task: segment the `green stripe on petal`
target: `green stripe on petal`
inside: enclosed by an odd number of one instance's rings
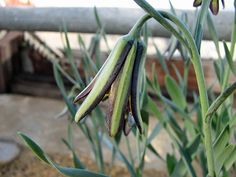
[[[129,93],[131,81],[132,72],[134,63],[137,45],[136,41],[135,41],[127,57],[123,67],[119,76],[119,82],[117,87],[117,91],[115,94],[115,100],[112,112],[111,121],[110,137],[111,136],[115,136],[119,129],[122,116],[123,117],[125,109],[126,109]]]

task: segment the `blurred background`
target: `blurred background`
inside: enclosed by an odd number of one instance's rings
[[[35,0],[0,0],[0,115],[0,177],[33,176],[58,176],[58,173],[42,164],[28,151],[24,148],[16,135],[16,131],[23,131],[29,134],[59,162],[70,166],[68,152],[64,145],[60,145],[60,140],[67,132],[65,115],[62,119],[55,118],[63,109],[65,105],[54,79],[51,60],[57,60],[61,62],[64,69],[69,68],[64,49],[65,45],[65,39],[62,35],[63,25],[66,26],[73,56],[75,58],[78,70],[82,72],[83,66],[81,61],[84,55],[81,45],[78,41],[78,33],[84,41],[85,48],[89,48],[91,42],[99,27],[94,14],[94,7],[96,7],[102,24],[102,28],[106,33],[107,41],[102,40],[100,44],[100,57],[103,62],[121,34],[126,34],[144,12],[131,0]],[[160,85],[164,88],[164,72],[157,60],[156,46],[168,62],[168,67],[175,63],[179,70],[183,70],[183,64],[180,52],[175,50],[170,53],[170,47],[173,42],[169,33],[154,21],[150,21],[148,25],[150,36],[148,43],[147,60],[146,65],[147,75],[151,78],[152,65],[155,65]],[[219,84],[215,83],[216,78],[212,62],[218,59],[218,54],[206,24],[204,31],[204,40],[201,47],[201,54],[207,87],[213,85],[213,90],[218,93],[220,89]],[[234,12],[233,0],[226,0],[224,9],[221,4],[218,17],[212,17],[220,40],[229,41],[233,24]],[[186,22],[191,31],[196,18],[195,13],[197,9],[192,7],[193,1],[189,0],[170,0],[179,17],[186,13]],[[93,166],[94,160],[90,151],[88,153],[88,144],[79,130],[75,129],[76,145],[80,146],[78,152],[93,169],[97,169]],[[162,175],[166,177],[165,164],[148,154],[146,158],[148,165],[146,176],[152,176],[154,167]],[[154,145],[162,155],[168,153],[171,149],[167,135],[163,132],[154,140]],[[155,8],[160,9],[170,10],[170,1],[156,0],[148,0]],[[190,69],[188,81],[189,92],[197,89],[194,71]],[[118,165],[117,169],[113,174],[120,174],[123,169]],[[104,152],[108,154],[106,160],[112,155],[106,147]],[[220,42],[220,51],[223,52],[223,46]],[[69,82],[65,81],[67,87],[71,86]]]

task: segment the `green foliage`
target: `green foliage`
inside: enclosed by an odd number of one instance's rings
[[[58,170],[59,172],[66,176],[71,177],[85,177],[83,176],[92,177],[106,177],[108,176],[92,172],[84,169],[74,168],[63,167],[52,161],[46,153],[42,150],[40,146],[36,144],[33,140],[23,133],[19,132],[18,134],[24,141],[27,146],[36,154],[39,159],[43,161],[47,164]]]
[[[98,106],[86,117],[92,117],[92,119],[85,119],[84,122],[77,124],[89,144],[95,158],[100,174],[89,171],[76,153],[76,148],[73,143],[73,132],[71,124],[75,114],[80,105],[76,106],[73,102],[76,93],[81,92],[91,80],[101,67],[100,43],[102,39],[108,45],[106,35],[103,29],[103,25],[96,8],[94,10],[96,21],[98,26],[98,30],[91,41],[88,48],[80,35],[78,35],[78,43],[83,54],[82,61],[84,78],[78,70],[76,62],[73,56],[65,27],[65,51],[70,67],[70,71],[66,72],[58,62],[54,62],[53,67],[55,79],[67,107],[69,114],[68,129],[67,138],[62,140],[72,154],[74,164],[74,168],[62,167],[51,160],[48,156],[36,143],[23,133],[19,133],[20,137],[24,140],[27,146],[43,161],[47,164],[53,167],[66,176],[104,176],[105,168],[104,155],[102,149],[105,144],[112,153],[110,164],[110,168],[112,168],[115,160],[120,160],[126,167],[132,177],[141,177],[145,166],[145,155],[149,151],[157,158],[166,164],[167,169],[169,176],[174,177],[197,176],[196,166],[201,167],[202,176],[221,177],[230,175],[229,170],[234,169],[236,158],[236,146],[231,139],[231,134],[235,134],[234,128],[236,120],[236,115],[232,110],[233,98],[233,94],[236,88],[236,83],[230,84],[228,80],[230,72],[236,75],[233,57],[236,37],[236,22],[232,35],[232,42],[230,50],[224,41],[225,58],[222,58],[220,51],[220,44],[214,24],[213,20],[208,12],[209,0],[203,2],[195,24],[194,34],[191,34],[190,30],[187,26],[187,17],[184,13],[179,18],[170,2],[172,14],[162,11],[157,11],[147,2],[143,0],[135,0],[147,13],[151,16],[163,26],[172,33],[167,51],[168,53],[167,57],[171,59],[177,49],[183,58],[184,71],[180,72],[174,64],[170,69],[165,61],[166,55],[161,53],[156,44],[154,43],[157,58],[165,74],[165,87],[169,97],[166,96],[158,82],[158,78],[154,66],[152,72],[152,80],[143,74],[144,67],[138,71],[143,73],[139,75],[141,91],[138,93],[140,101],[140,112],[142,116],[144,130],[143,134],[139,134],[137,128],[133,128],[131,132],[134,138],[132,140],[118,133],[113,139],[107,136],[105,124],[105,116],[102,107]],[[219,60],[214,61],[214,69],[222,92],[218,95],[210,88],[206,88],[204,75],[202,69],[199,52],[202,40],[203,29],[206,20],[207,20],[208,28],[215,46]],[[173,150],[164,157],[158,151],[152,144],[161,131],[165,131],[170,139]],[[191,61],[194,67],[198,84],[198,92],[187,94],[188,88],[187,81]],[[147,26],[146,25],[142,36],[147,44],[148,38]],[[120,145],[121,141],[126,141],[127,155],[123,150]],[[67,78],[73,85],[69,90],[65,85],[64,82]],[[178,82],[174,78],[170,70],[173,69]],[[187,96],[193,97],[193,101],[189,102]],[[154,124],[154,128],[150,129],[150,124]],[[132,144],[136,144],[134,150]],[[148,95],[147,91],[153,94]],[[211,103],[209,107],[207,103]]]
[[[180,106],[180,108],[184,110],[187,106],[187,104],[183,93],[176,82],[172,77],[167,75],[165,78],[165,85],[170,96],[173,101],[176,105]]]
[[[235,68],[231,54],[225,42],[223,42],[225,52],[227,61],[230,68],[233,74],[236,75],[236,68]]]

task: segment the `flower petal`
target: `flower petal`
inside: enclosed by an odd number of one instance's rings
[[[87,96],[89,94],[93,87],[98,77],[103,70],[103,69],[107,64],[109,60],[111,60],[112,57],[108,57],[108,59],[107,59],[99,70],[98,72],[89,84],[90,85],[87,85],[85,89],[77,95],[75,99],[74,98],[74,103],[78,102],[79,101],[83,98]]]
[[[111,126],[112,122],[113,110],[115,103],[118,98],[117,99],[117,94],[120,82],[121,74],[122,73],[120,73],[115,80],[111,86],[109,96],[107,114],[105,119],[106,123],[106,127],[111,137]],[[124,121],[125,113],[127,108],[127,104],[128,100],[124,100],[124,104],[120,106],[121,113],[118,117],[119,117],[119,120],[118,120],[116,125],[118,129],[117,132],[118,132],[123,129],[124,125]],[[130,94],[130,90],[129,88],[127,95],[129,95]],[[128,99],[128,96],[127,97]],[[113,123],[114,125],[114,122]]]
[[[135,121],[133,116],[131,112],[130,111],[124,121],[124,126],[123,130],[125,135],[127,136],[135,125]]]
[[[211,12],[215,15],[217,15],[219,11],[219,0],[211,0],[210,5]]]
[[[113,87],[115,89],[113,97],[115,97],[112,99],[111,97],[111,101],[114,101],[112,109],[108,115],[110,117],[107,117],[111,120],[110,131],[110,136],[115,136],[119,130],[120,124],[126,110],[128,98],[130,93],[131,79],[135,56],[136,53],[137,43],[135,42],[132,47],[127,57],[121,72],[120,73],[116,81],[115,81],[117,85],[116,87]],[[111,89],[111,94],[112,92],[112,88]]]
[[[196,0],[193,2],[193,6],[196,7],[200,6],[202,4],[202,0]]]
[[[103,98],[105,94],[110,87],[113,81],[114,81],[118,74],[132,46],[133,42],[131,36],[126,35],[119,39],[119,40],[109,56],[106,63],[98,76],[92,90],[90,92],[87,96],[86,98],[79,108],[75,116],[75,121],[77,122],[87,115],[93,108],[97,106],[97,105]]]
[[[146,49],[144,48],[144,44],[141,43],[143,42],[138,42],[138,45],[135,60],[132,76],[131,95],[131,106],[133,117],[140,132],[141,134],[143,129],[142,124],[142,119],[140,109],[140,83],[142,78],[143,70],[144,65],[143,67],[144,58],[146,53]]]
[[[96,75],[95,78],[88,84],[90,85],[87,85],[85,89],[81,92],[80,91],[79,96],[78,94],[74,100],[74,104],[75,103],[79,101],[83,98],[87,96],[89,94],[93,87],[96,81]]]
[[[223,8],[225,8],[225,5],[224,0],[221,0]]]

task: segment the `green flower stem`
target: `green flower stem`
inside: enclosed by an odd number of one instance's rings
[[[131,35],[135,37],[135,38],[139,38],[141,30],[144,24],[147,20],[151,18],[152,17],[148,14],[146,14],[140,18],[132,28],[129,33],[129,35]]]
[[[208,102],[208,98],[205,85],[204,75],[202,67],[201,59],[196,46],[193,38],[190,32],[189,31],[181,21],[171,14],[167,12],[161,11],[158,12],[164,17],[170,20],[177,25],[182,32],[185,36],[188,42],[188,44],[190,48],[189,52],[190,52],[192,58],[191,62],[192,61],[196,75],[196,78],[198,83],[200,98],[200,100],[202,108],[202,115],[205,116],[206,110],[207,112],[209,106]]]
[[[211,128],[211,122],[205,119],[206,113],[208,109],[209,106],[204,77],[204,75],[201,62],[199,53],[192,36],[188,29],[174,16],[166,12],[159,12],[166,18],[170,20],[176,24],[181,30],[186,37],[186,38],[189,43],[190,49],[190,53],[192,58],[192,62],[194,67],[195,72],[199,91],[202,114],[203,119],[202,120],[203,126],[204,140],[206,151],[208,170],[209,176],[213,177],[214,175],[214,160],[212,143]]]
[[[173,27],[162,17],[164,17],[172,21],[181,31],[185,37],[188,43],[189,48],[188,46],[187,48],[189,51],[191,55],[192,61],[195,71],[199,91],[202,114],[203,120],[202,118],[203,126],[204,140],[206,152],[207,159],[208,173],[209,176],[213,177],[215,172],[214,167],[214,161],[212,144],[211,127],[211,122],[206,120],[205,117],[209,106],[204,77],[202,66],[199,53],[193,38],[190,32],[180,20],[174,16],[166,12],[161,11],[157,11],[150,5],[145,1],[143,0],[133,0],[162,25],[168,30],[174,34],[178,39],[181,43],[182,38],[179,38],[179,34],[173,33],[172,29]]]
[[[188,49],[190,50],[190,49],[187,42],[186,41],[176,29],[167,21],[163,18],[161,14],[157,11],[145,1],[143,0],[134,0],[137,4],[145,10],[148,14],[154,18],[164,27],[177,37],[180,42]],[[151,9],[153,10],[148,10]]]

